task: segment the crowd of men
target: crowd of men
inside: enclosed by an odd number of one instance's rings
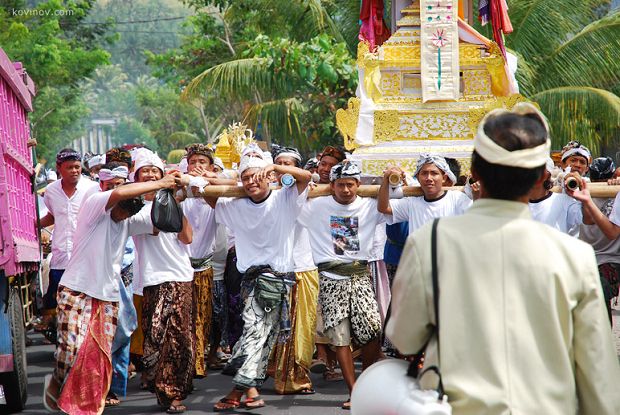
[[[401,357],[426,351],[428,362],[435,362],[440,350],[429,351],[432,325],[437,321],[431,307],[430,222],[441,217],[439,241],[442,297],[441,364],[444,385],[455,414],[558,413],[618,414],[620,371],[610,329],[612,297],[617,296],[620,277],[620,194],[614,199],[592,199],[587,184],[598,180],[620,185],[620,172],[609,157],[592,160],[589,149],[574,141],[564,147],[559,167],[550,160],[548,129],[543,115],[526,105],[515,111],[490,114],[482,121],[475,140],[471,179],[463,191],[444,189],[458,183],[460,174],[442,155],[422,154],[413,173],[394,166],[386,169],[377,197],[358,196],[362,172],[341,147],[329,146],[305,164],[297,149],[275,146],[269,154],[253,143],[243,150],[237,168],[228,170],[207,145],[190,144],[180,165],[168,165],[147,148],[115,149],[89,159],[84,170],[82,155],[71,149],[60,150],[55,163],[59,179],[46,186],[44,201],[49,213],[40,220],[43,228],[54,224],[48,288],[43,299],[45,320],[57,328],[54,372],[45,378],[44,401],[47,410],[76,414],[101,413],[104,407],[122,404],[129,378],[140,372],[141,388],[152,392],[164,412],[182,413],[194,380],[215,369],[232,376],[232,389],[211,408],[216,412],[266,406],[260,394],[264,381],[272,376],[277,394],[314,394],[310,371],[323,374],[326,380],[343,380],[350,393],[355,385],[355,359],[361,358],[363,370],[387,355]],[[161,232],[150,220],[154,197],[161,189],[172,189],[184,214],[180,232]],[[389,188],[394,176],[402,183],[420,186],[424,196],[394,198]],[[205,191],[209,185],[242,186],[246,198],[217,197]],[[329,184],[330,196],[309,197],[316,184]],[[579,186],[556,193],[551,188],[574,177]]]

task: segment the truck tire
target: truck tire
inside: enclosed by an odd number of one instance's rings
[[[26,354],[25,329],[23,320],[22,307],[18,288],[14,287],[9,287],[9,293],[8,316],[11,328],[12,338],[14,369],[12,372],[0,373],[0,383],[3,388],[6,401],[6,405],[0,405],[0,413],[10,413],[22,411],[25,407],[27,396],[27,369]]]

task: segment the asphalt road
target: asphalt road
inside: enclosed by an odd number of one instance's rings
[[[348,398],[347,388],[344,382],[327,382],[319,375],[312,375],[315,389],[317,393],[313,395],[277,395],[273,389],[271,380],[267,381],[262,391],[267,407],[251,411],[243,409],[237,411],[225,412],[231,414],[257,414],[300,415],[333,414],[344,415],[350,412],[340,409],[341,404]],[[34,344],[28,348],[28,374],[29,382],[27,407],[23,414],[47,414],[42,403],[42,390],[44,376],[52,371],[54,347],[50,345],[44,345],[42,336],[31,331],[27,334]],[[185,402],[188,409],[185,414],[198,414],[213,413],[212,408],[215,403],[232,389],[231,377],[222,375],[218,372],[213,372],[203,379],[195,380],[196,389]],[[166,414],[157,407],[155,396],[139,389],[139,376],[129,381],[128,394],[119,407],[111,408],[106,408],[105,414],[131,415],[144,414]]]
[[[234,414],[260,414],[297,415],[334,414],[343,415],[350,412],[342,410],[340,406],[348,397],[344,382],[325,382],[320,375],[312,375],[314,386],[317,391],[315,395],[304,396],[298,395],[277,395],[273,390],[271,381],[267,382],[262,391],[262,395],[267,403],[267,407],[252,411],[241,409],[235,412],[227,412]],[[28,335],[34,344],[28,348],[28,362],[29,394],[27,407],[23,414],[47,414],[42,404],[42,388],[44,375],[52,371],[53,352],[54,348],[50,345],[44,345],[42,336],[29,331]],[[230,377],[213,372],[207,378],[195,381],[196,389],[185,402],[189,409],[185,414],[196,414],[213,413],[212,406],[229,391],[232,385]],[[157,405],[153,395],[139,389],[139,381],[137,377],[129,381],[128,394],[119,407],[106,409],[105,414],[125,414],[130,415],[162,413]],[[617,349],[617,353],[620,360],[620,303],[613,309],[614,319],[614,326],[613,331]]]

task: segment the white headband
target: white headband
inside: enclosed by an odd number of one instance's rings
[[[549,131],[548,124],[543,114],[534,106],[528,103],[519,103],[510,111],[503,109],[496,109],[489,112],[480,123],[474,141],[474,150],[484,159],[489,163],[522,168],[531,169],[545,165],[550,153],[551,143],[548,135]],[[547,132],[547,139],[545,143],[536,147],[519,150],[510,151],[500,146],[485,134],[484,130],[484,126],[489,118],[508,113],[513,113],[521,115],[534,114],[538,116],[543,124]]]
[[[240,165],[238,171],[240,177],[243,173],[245,171],[252,168],[257,168],[261,169],[267,166],[269,164],[261,158],[257,157],[250,156],[246,156],[241,159]]]
[[[225,170],[225,167],[221,158],[217,157],[214,157],[214,159],[213,164],[219,167],[223,170]]]
[[[421,153],[417,161],[416,170],[413,176],[417,178],[418,174],[424,165],[431,163],[433,164],[445,174],[446,174],[453,185],[456,184],[457,180],[454,174],[451,170],[447,162],[444,157],[438,155],[425,153]]]
[[[120,178],[127,179],[129,172],[126,166],[120,166],[111,170],[105,168],[100,170],[98,175],[101,182],[111,180],[116,178]]]
[[[259,157],[264,159],[264,154],[262,149],[254,142],[252,142],[243,149],[241,154],[241,158],[245,157],[251,153],[256,153],[255,157]]]
[[[561,160],[564,161],[569,157],[575,155],[581,156],[585,157],[588,161],[589,164],[591,160],[591,154],[588,149],[582,146],[576,148],[572,148],[566,151],[562,154]]]
[[[164,165],[161,159],[156,154],[149,150],[144,148],[142,148],[135,152],[134,167],[134,171],[137,172],[141,168],[147,166],[153,166],[159,168],[164,175]]]
[[[88,168],[91,169],[96,166],[105,164],[105,155],[94,155],[88,162]]]

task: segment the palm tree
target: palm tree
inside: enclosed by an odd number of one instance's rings
[[[260,125],[262,137],[269,141],[273,138],[282,143],[294,145],[302,149],[308,149],[308,143],[302,120],[308,108],[303,99],[309,92],[319,94],[303,74],[292,74],[288,72],[277,72],[272,70],[268,59],[256,57],[244,57],[237,52],[236,59],[219,64],[209,68],[193,79],[184,90],[182,96],[186,100],[216,96],[231,102],[243,102],[245,123],[256,129]],[[282,37],[289,37],[292,42],[304,42],[326,32],[335,42],[345,42],[341,30],[353,27],[357,22],[359,11],[359,0],[342,1],[351,9],[354,4],[358,11],[350,16],[335,13],[345,9],[336,8],[332,2],[325,2],[318,0],[290,0],[278,1],[267,0],[258,2],[258,15],[270,15],[270,22],[286,22],[286,28],[281,29]],[[218,15],[224,19],[233,15],[234,11],[229,9]],[[348,42],[349,53],[353,54],[356,42]]]
[[[516,74],[521,93],[538,104],[549,119],[552,130],[553,148],[560,149],[568,140],[577,140],[588,146],[597,154],[601,146],[616,148],[620,147],[620,99],[614,92],[620,89],[620,10],[609,10],[610,1],[606,0],[508,0],[510,17],[515,31],[506,37],[507,47],[519,57],[519,68]],[[490,27],[478,28],[484,34],[490,35]],[[477,10],[477,0],[474,5]]]

